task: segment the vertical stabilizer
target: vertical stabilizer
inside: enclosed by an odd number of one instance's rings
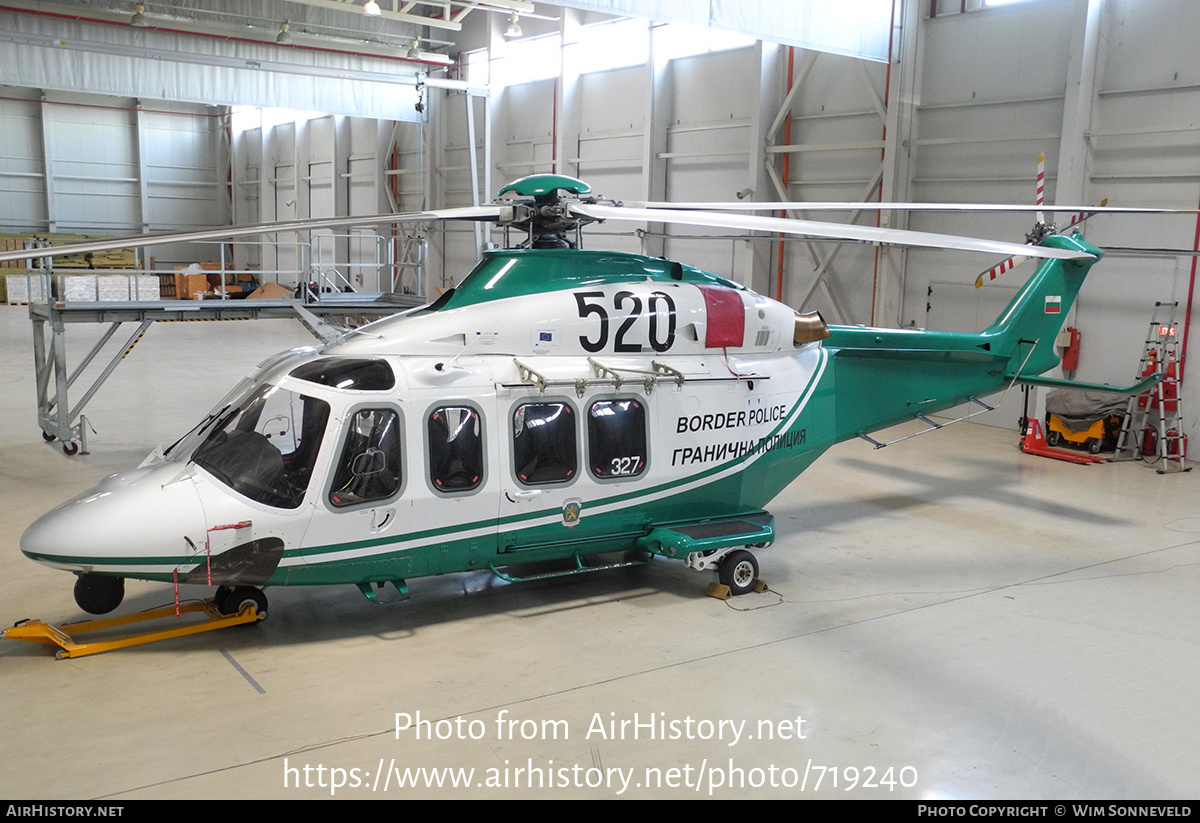
[[[1055,339],[1091,266],[1103,256],[1103,252],[1078,236],[1050,235],[1043,244],[1055,248],[1081,251],[1095,255],[1095,259],[1081,260],[1045,260],[992,325],[981,334],[993,352],[1011,359],[1010,374],[1037,375],[1058,365],[1059,359],[1054,350]]]

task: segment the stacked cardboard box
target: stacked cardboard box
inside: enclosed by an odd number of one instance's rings
[[[4,278],[6,289],[6,299],[8,303],[13,305],[46,301],[45,288],[46,278],[39,274],[9,274]]]
[[[205,294],[210,292],[219,291],[222,280],[222,267],[220,263],[209,261],[190,264],[186,267],[176,267],[175,272],[176,290],[176,298],[186,300],[203,299]]]
[[[97,275],[78,274],[76,275],[58,275],[57,292],[60,300],[67,302],[94,302],[98,301],[97,286]]]
[[[124,301],[155,300],[159,299],[158,277],[152,275],[96,275],[97,300],[102,301]]]
[[[137,257],[134,249],[117,249],[100,252],[89,253],[87,257],[90,267],[94,269],[137,269]]]
[[[190,264],[186,267],[176,267],[175,272],[175,296],[179,299],[203,299],[207,296],[220,296],[223,286],[226,296],[238,294],[248,291],[253,283],[253,274],[224,272],[219,262],[206,261]]]
[[[0,251],[12,251],[19,250],[24,248],[24,239],[12,236],[0,236]],[[21,260],[0,262],[0,269],[25,269],[25,262]]]

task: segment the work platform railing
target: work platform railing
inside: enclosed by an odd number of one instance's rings
[[[59,441],[65,455],[87,453],[87,404],[155,322],[210,320],[296,319],[305,323],[320,338],[326,333],[312,322],[314,317],[325,323],[331,319],[343,323],[378,318],[427,302],[416,289],[423,290],[424,240],[376,237],[371,258],[358,254],[339,260],[336,251],[359,241],[359,253],[372,236],[318,234],[312,243],[259,243],[237,240],[247,258],[257,248],[261,257],[278,258],[281,247],[297,262],[296,268],[235,267],[230,243],[221,244],[215,267],[194,272],[214,276],[216,281],[197,299],[163,299],[159,274],[173,278],[184,265],[164,270],[153,268],[86,270],[88,275],[109,278],[102,300],[99,279],[95,281],[95,300],[80,288],[67,300],[62,281],[80,277],[48,266],[29,269],[24,275],[28,288],[28,309],[33,328],[37,422],[45,441]],[[107,324],[108,328],[76,365],[69,361],[67,327],[81,323]],[[250,275],[258,285],[269,281],[287,288],[275,299],[250,299],[237,277]],[[69,394],[86,375],[91,378],[79,399],[72,401]],[[122,325],[136,324],[131,334],[118,336]],[[153,299],[146,298],[151,274],[155,279]],[[111,354],[103,367],[97,366],[107,349]],[[123,291],[117,282],[126,279]]]

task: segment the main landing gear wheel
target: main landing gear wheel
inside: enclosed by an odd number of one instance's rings
[[[718,575],[720,583],[728,587],[732,595],[736,596],[748,593],[753,590],[758,577],[759,569],[756,559],[751,552],[743,550],[737,550],[726,556],[720,566]]]
[[[237,615],[246,604],[253,604],[257,613],[263,616],[258,622],[266,619],[267,607],[267,600],[263,591],[255,587],[247,586],[240,586],[229,589],[222,600],[220,596],[221,590],[228,588],[223,586],[218,589],[216,600],[218,607],[223,614],[230,615]]]
[[[214,604],[218,611],[225,614],[225,605],[229,596],[232,591],[232,587],[225,585],[219,585],[215,591],[212,598]]]
[[[80,574],[77,579],[74,589],[74,595],[77,605],[86,612],[97,615],[109,613],[121,604],[125,591],[125,578],[100,576],[91,574]]]

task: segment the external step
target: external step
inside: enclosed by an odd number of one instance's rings
[[[774,541],[773,516],[766,512],[759,512],[730,519],[708,520],[673,524],[656,527],[638,541],[639,548],[673,558],[681,558],[695,552],[703,552],[743,545],[768,544]]]

